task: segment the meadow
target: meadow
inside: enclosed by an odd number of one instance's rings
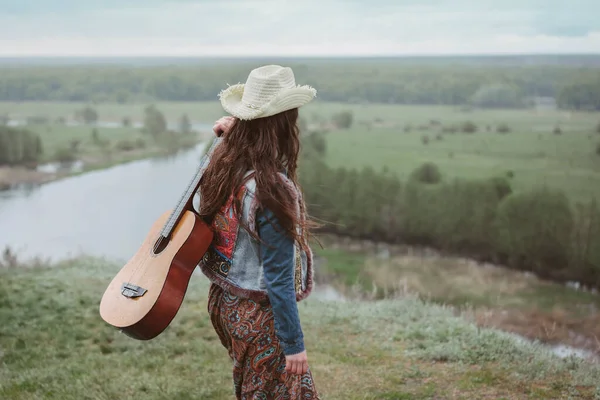
[[[226,399],[232,397],[231,364],[212,327],[206,309],[208,281],[200,274],[194,276],[182,308],[169,328],[160,337],[148,342],[134,341],[103,322],[98,313],[98,306],[103,290],[120,267],[104,260],[83,258],[51,265],[0,267],[0,399],[12,400],[61,399],[106,399],[142,397],[149,399]],[[559,359],[539,345],[520,341],[508,334],[491,329],[483,329],[462,318],[455,316],[450,308],[428,304],[411,295],[375,302],[353,300],[332,302],[310,297],[299,305],[311,368],[323,399],[483,399],[566,399],[570,398],[595,399],[600,393],[600,365],[574,358]]]

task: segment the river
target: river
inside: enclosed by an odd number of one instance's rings
[[[0,251],[7,246],[17,253],[17,259],[26,260],[38,257],[52,262],[82,255],[102,257],[115,262],[124,263],[136,252],[154,221],[164,212],[175,207],[181,195],[197,170],[205,146],[203,142],[194,148],[169,156],[136,161],[63,179],[32,188],[17,188],[0,192]],[[324,300],[342,300],[342,296],[329,286],[321,285],[315,292],[316,296]],[[213,129],[207,125],[194,125],[195,130]]]

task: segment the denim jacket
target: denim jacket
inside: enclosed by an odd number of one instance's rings
[[[282,231],[275,216],[271,210],[260,208],[255,197],[256,183],[251,177],[236,194],[241,201],[243,222],[260,237],[262,242],[256,241],[238,220],[233,209],[233,195],[227,202],[213,220],[212,224],[215,234],[211,245],[199,264],[202,271],[209,279],[234,295],[247,298],[262,304],[270,304],[273,311],[275,329],[285,355],[297,354],[304,350],[303,336],[296,303],[309,295],[313,287],[312,253],[310,248],[302,246]],[[284,174],[280,174],[281,181],[295,196],[297,203],[297,214],[304,219],[304,204],[300,192]]]

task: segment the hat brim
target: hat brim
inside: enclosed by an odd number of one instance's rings
[[[224,89],[219,95],[222,107],[229,114],[241,120],[248,120],[267,117],[295,108],[298,108],[312,101],[316,96],[316,90],[308,85],[300,86],[281,90],[268,102],[260,106],[256,106],[242,102],[245,84],[236,84]]]

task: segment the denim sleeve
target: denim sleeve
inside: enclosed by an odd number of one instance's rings
[[[301,353],[304,349],[303,334],[300,323],[294,284],[294,240],[286,234],[280,226],[275,215],[269,209],[258,211],[257,222],[258,234],[262,241],[260,245],[264,271],[264,277],[270,302],[273,310],[276,333],[282,346],[285,355],[291,355]]]

